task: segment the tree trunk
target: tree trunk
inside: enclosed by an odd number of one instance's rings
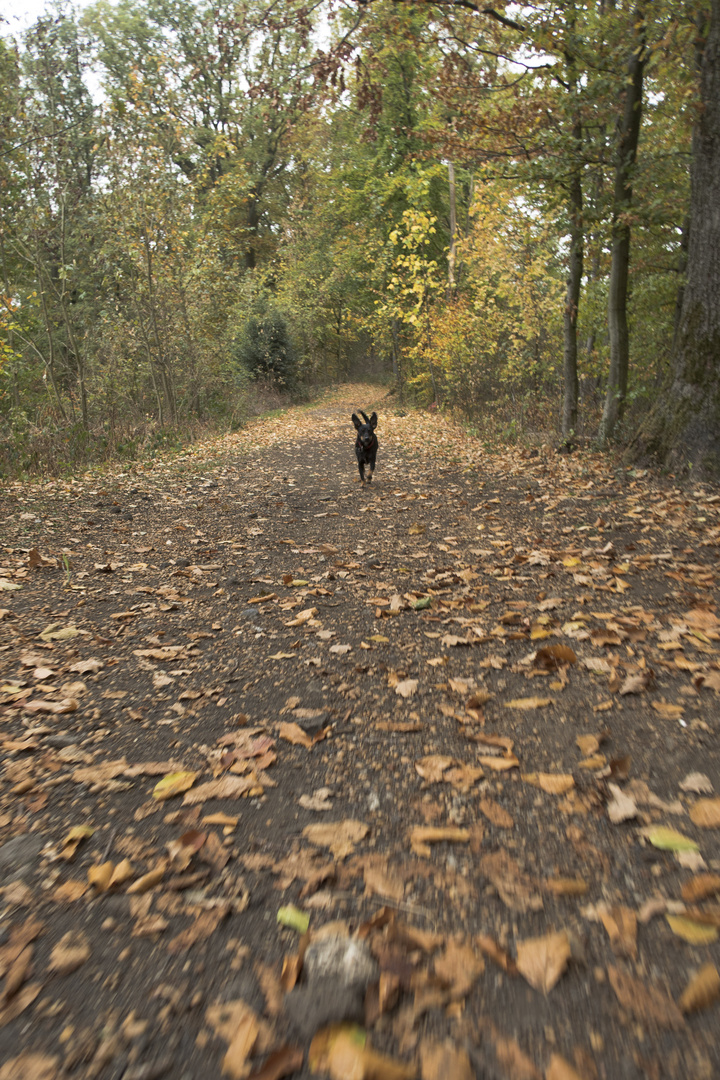
[[[449,196],[450,231],[448,259],[448,300],[452,299],[455,289],[456,237],[457,225],[456,202],[456,186],[454,164],[449,161],[448,166]]]
[[[579,389],[577,359],[577,322],[583,267],[584,232],[582,216],[583,210],[582,177],[580,155],[582,140],[582,127],[580,118],[575,116],[572,133],[577,159],[573,166],[569,188],[570,244],[566,299],[564,315],[564,391],[562,433],[565,442],[569,442],[577,430]]]
[[[720,0],[712,0],[704,15],[699,37],[707,36],[700,60],[700,88],[701,106],[693,134],[691,177],[690,228],[687,263],[687,276],[669,381],[633,443],[633,450],[639,457],[648,452],[670,467],[693,467],[716,477],[720,472]]]
[[[618,124],[612,223],[612,251],[608,305],[608,326],[610,346],[610,363],[606,399],[599,434],[601,442],[605,442],[613,437],[617,423],[622,417],[627,393],[629,354],[629,335],[627,319],[627,302],[631,231],[628,218],[632,200],[632,175],[637,153],[641,122],[644,66],[646,62],[646,28],[643,8],[639,4],[633,16],[635,27],[632,52],[626,68],[627,80],[623,113]]]

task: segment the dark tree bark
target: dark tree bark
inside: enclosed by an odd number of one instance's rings
[[[618,124],[612,223],[612,250],[608,305],[608,327],[610,346],[610,362],[606,398],[599,434],[600,440],[604,442],[612,438],[618,421],[622,416],[627,393],[629,358],[629,334],[627,318],[627,303],[631,231],[628,216],[632,201],[632,176],[638,148],[642,110],[643,79],[646,60],[645,40],[646,32],[643,7],[639,4],[634,14],[635,28],[632,51],[627,66],[627,81],[623,112]]]
[[[564,395],[562,425],[562,436],[568,443],[577,432],[579,387],[578,374],[577,320],[583,269],[584,241],[581,150],[582,142],[582,127],[580,119],[576,115],[572,132],[577,154],[577,160],[573,167],[569,185],[570,246],[566,298],[564,314]]]
[[[638,457],[649,453],[670,467],[691,466],[711,475],[720,475],[720,0],[710,0],[700,30],[701,41],[706,38],[700,59],[700,110],[693,134],[691,181],[690,227],[687,262],[687,277],[669,379],[655,406],[633,442],[632,450]]]

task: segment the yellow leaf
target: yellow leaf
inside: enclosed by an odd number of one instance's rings
[[[167,774],[158,782],[153,790],[153,798],[159,801],[163,801],[188,790],[192,787],[197,777],[196,773],[188,771],[180,771]]]
[[[674,915],[666,915],[666,920],[675,934],[692,945],[699,945],[710,944],[718,939],[718,929],[714,926],[698,923],[691,919],[684,916]]]

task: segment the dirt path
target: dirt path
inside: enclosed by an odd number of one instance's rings
[[[398,415],[394,403],[372,387],[351,387],[154,468],[0,492],[0,745],[0,1080],[62,1076],[111,1080],[258,1075],[402,1078],[717,1078],[720,902],[720,628],[717,593],[720,494],[708,485],[685,492],[652,475],[627,473],[600,456],[561,457],[546,449],[490,455],[455,427],[422,414]],[[371,488],[357,484],[351,410],[380,412],[378,469]]]

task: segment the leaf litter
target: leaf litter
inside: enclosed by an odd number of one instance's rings
[[[358,934],[377,960],[377,980],[365,990],[365,1028],[344,1020],[310,1055],[338,1076],[466,1076],[496,1069],[512,1077],[619,1075],[629,1059],[656,1061],[639,1031],[664,1028],[671,1058],[701,1076],[717,1070],[718,771],[713,739],[720,664],[713,557],[720,535],[720,499],[709,484],[683,489],[647,473],[617,472],[607,456],[507,449],[491,455],[445,417],[432,418],[444,441],[416,472],[415,414],[397,416],[390,398],[379,402],[381,448],[372,492],[353,485],[351,411],[378,396],[371,387],[348,387],[312,409],[318,461],[297,459],[294,410],[193,448],[174,461],[4,490],[1,638],[0,894],[8,928],[0,943],[0,1022],[15,1055],[0,1069],[51,1074],[83,1061],[100,1078],[129,1052],[141,1077],[156,1066],[269,1080],[299,1072],[314,1041],[289,1025],[284,994],[308,984],[303,952],[326,931]],[[423,507],[417,527],[394,528],[398,508]],[[519,1035],[508,1018],[519,1010],[542,1019]],[[580,984],[593,1000],[592,1022],[576,1001]],[[56,1002],[66,1012],[66,1035],[51,1023]],[[74,535],[69,578],[59,558]]]

